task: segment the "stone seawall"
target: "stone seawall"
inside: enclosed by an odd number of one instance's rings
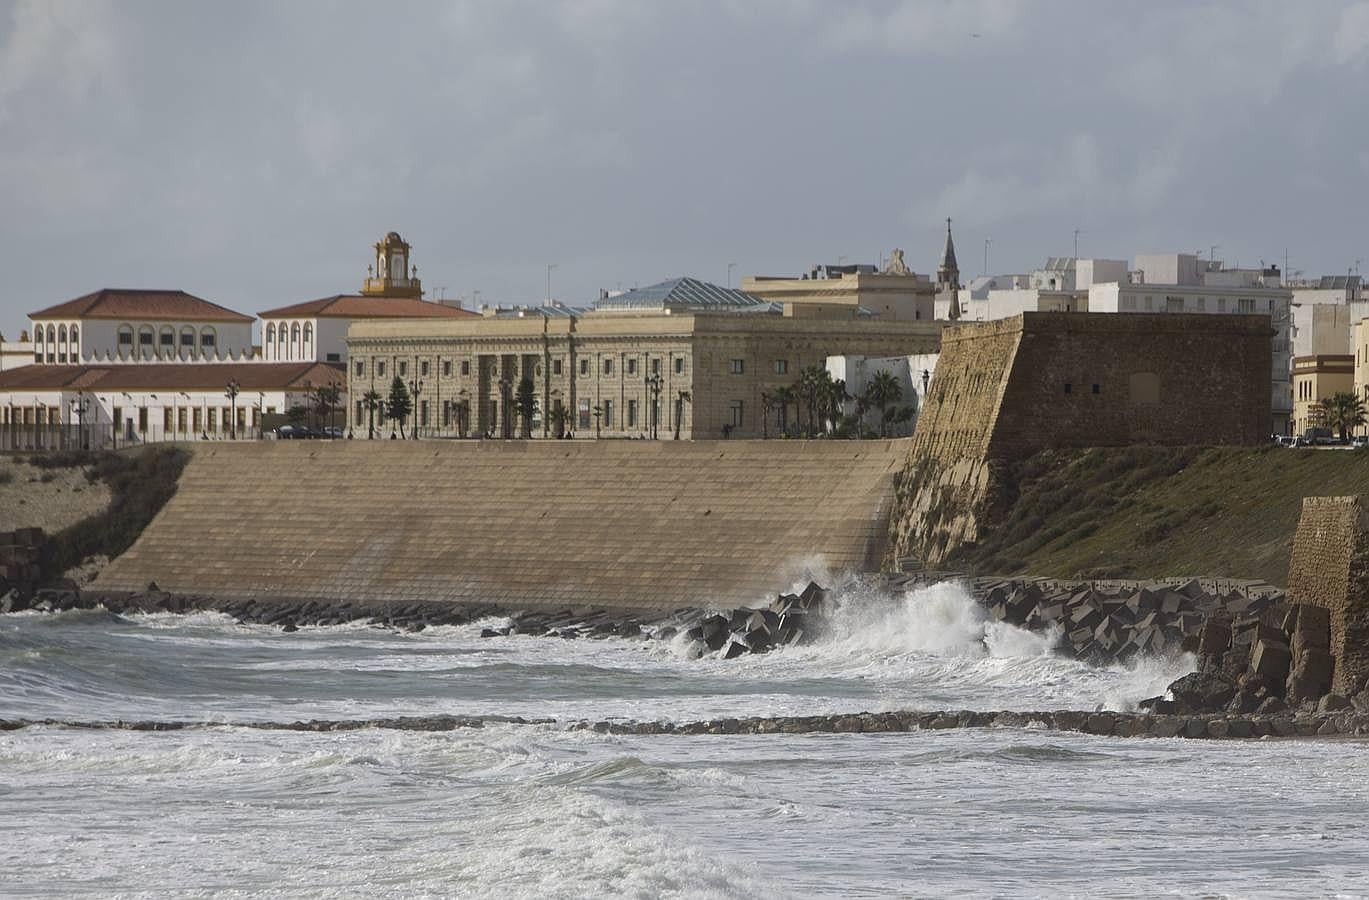
[[[575,605],[647,610],[766,601],[801,577],[815,560],[834,570],[875,571],[885,550],[894,475],[908,455],[904,441],[287,442],[197,447],[175,495],[131,549],[108,567],[90,589],[97,592],[142,591],[151,581],[164,591],[242,598],[291,598],[367,602],[440,601],[493,604],[508,608]]]

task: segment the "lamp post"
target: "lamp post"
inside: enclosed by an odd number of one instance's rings
[[[506,440],[511,438],[511,429],[510,406],[512,383],[510,378],[506,376],[500,378],[498,383],[500,394],[501,436]]]
[[[651,440],[658,440],[659,398],[662,391],[663,379],[660,373],[645,376],[645,385],[651,400],[649,432]]]
[[[85,398],[83,392],[78,392],[78,397],[70,401],[72,411],[76,414],[78,421],[78,442],[83,450],[90,449],[85,439],[84,424],[84,415],[89,406],[89,400]]]
[[[313,388],[311,379],[306,379],[303,383],[306,393],[306,400],[309,423],[310,430],[316,428],[315,414],[315,403],[313,393]]]
[[[414,418],[414,422],[411,428],[411,432],[413,439],[418,439],[419,405],[419,397],[422,392],[424,382],[420,379],[415,379],[410,381],[408,385],[412,406],[411,413]]]
[[[229,380],[226,387],[225,396],[230,399],[230,437],[235,440],[236,438],[236,398],[240,392],[240,382],[235,378]]]

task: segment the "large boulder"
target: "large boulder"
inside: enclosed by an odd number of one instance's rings
[[[1214,712],[1223,710],[1236,694],[1239,687],[1234,680],[1219,672],[1193,672],[1170,684],[1168,690],[1175,702],[1178,711],[1186,713]]]

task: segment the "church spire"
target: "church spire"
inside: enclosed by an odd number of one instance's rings
[[[951,225],[952,220],[948,217],[946,221],[946,240],[940,262],[937,269],[937,279],[938,285],[959,288],[959,273],[952,234]]]

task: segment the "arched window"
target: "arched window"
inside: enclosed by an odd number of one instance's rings
[[[151,356],[153,352],[155,333],[151,325],[144,325],[139,327],[138,344],[138,356],[142,358]]]
[[[306,358],[312,356],[313,327],[311,323],[306,322],[303,327],[303,352],[300,358]]]
[[[163,325],[159,330],[158,345],[158,355],[164,358],[174,356],[175,352],[175,333],[172,327]]]
[[[118,327],[117,335],[118,351],[121,357],[132,354],[134,349],[134,335],[133,328],[129,325],[123,324]]]
[[[58,327],[58,335],[57,339],[58,343],[57,348],[58,361],[64,364],[67,360],[67,330],[65,324]]]
[[[193,358],[195,354],[196,336],[195,329],[190,326],[185,326],[181,329],[180,336],[180,354],[189,358]]]
[[[200,345],[203,353],[211,355],[215,352],[216,344],[216,333],[212,327],[206,326],[200,330]]]
[[[279,329],[279,340],[280,344],[284,345],[288,338],[288,329],[285,323],[281,322]]]
[[[290,359],[296,359],[300,358],[301,352],[300,344],[301,330],[299,322],[292,323],[291,332]]]
[[[47,362],[53,364],[56,360],[56,330],[54,326],[49,324],[46,329],[45,353]]]
[[[73,324],[70,328],[69,333],[69,339],[71,346],[71,352],[79,354],[79,331],[78,326]]]

